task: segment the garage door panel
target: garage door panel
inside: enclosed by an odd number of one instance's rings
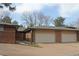
[[[62,42],[76,42],[77,40],[76,34],[77,36],[76,32],[62,32]]]
[[[55,33],[52,31],[53,32],[49,31],[51,32],[39,31],[41,32],[37,31],[35,33],[35,41],[38,42],[44,42],[48,43],[51,42],[55,42]]]

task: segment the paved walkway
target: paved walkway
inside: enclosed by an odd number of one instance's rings
[[[11,44],[0,44],[0,55],[5,55],[12,56],[10,55],[15,56],[59,56],[63,55],[66,56],[70,56],[75,55],[73,56],[78,55],[79,55],[79,43],[70,43],[58,44],[54,43],[56,44],[40,44],[38,45],[42,47],[41,48],[37,47],[25,46],[25,45]]]

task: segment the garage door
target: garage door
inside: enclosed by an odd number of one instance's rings
[[[65,31],[63,32],[62,33],[62,42],[76,42],[77,41],[77,37],[76,34],[77,36],[76,32],[67,31],[69,32]]]
[[[55,42],[55,33],[52,31],[48,31],[43,30],[39,31],[35,31],[35,40],[36,42],[40,42],[43,43],[41,42],[48,43]]]

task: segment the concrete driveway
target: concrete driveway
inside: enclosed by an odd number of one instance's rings
[[[5,55],[10,56],[75,56],[79,55],[79,43],[64,43],[60,44],[54,43],[56,44],[38,44],[42,47],[41,48],[37,47],[25,46],[25,45],[11,44],[0,44],[0,55],[2,55],[7,56]]]

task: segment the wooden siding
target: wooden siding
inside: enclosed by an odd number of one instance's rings
[[[25,33],[21,32],[18,32],[17,30],[16,35],[16,40],[24,40],[25,38]]]
[[[32,39],[32,31],[29,32],[25,34],[25,38],[27,41],[31,41]]]

